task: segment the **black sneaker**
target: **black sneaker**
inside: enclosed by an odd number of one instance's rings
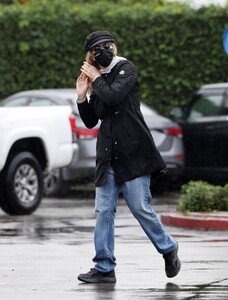
[[[169,278],[175,277],[179,272],[181,268],[181,263],[179,259],[177,254],[178,252],[178,246],[177,244],[177,248],[172,251],[168,253],[163,255],[163,257],[165,261],[165,268],[166,276]]]
[[[84,274],[80,274],[78,277],[78,280],[88,283],[115,283],[116,281],[115,272],[114,270],[109,272],[101,272],[94,268],[91,268],[89,272]]]

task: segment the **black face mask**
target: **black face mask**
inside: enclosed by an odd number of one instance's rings
[[[107,67],[111,62],[113,58],[113,52],[111,48],[95,48],[95,59],[97,63],[103,67]]]

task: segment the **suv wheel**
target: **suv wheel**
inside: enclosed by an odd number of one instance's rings
[[[3,210],[7,213],[13,215],[21,215],[30,214],[36,210],[40,203],[42,199],[43,191],[43,176],[41,168],[38,161],[31,153],[27,152],[21,152],[14,157],[8,162],[1,175],[0,192],[0,205]]]

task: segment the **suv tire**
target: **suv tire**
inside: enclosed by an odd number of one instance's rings
[[[39,163],[32,153],[28,152],[21,152],[13,157],[7,164],[1,174],[0,183],[0,207],[7,213],[11,215],[23,215],[30,214],[36,210],[40,203],[42,199],[43,193],[43,175],[41,167]]]

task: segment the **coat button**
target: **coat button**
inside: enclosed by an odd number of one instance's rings
[[[116,155],[115,160],[117,160],[117,156]]]
[[[117,141],[115,141],[115,145],[117,145]]]

